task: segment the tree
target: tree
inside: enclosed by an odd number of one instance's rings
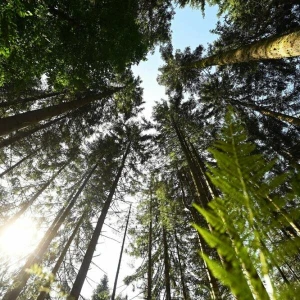
[[[94,291],[92,296],[92,300],[108,300],[110,299],[110,295],[108,283],[108,278],[106,274],[102,277],[102,278],[100,283]]]

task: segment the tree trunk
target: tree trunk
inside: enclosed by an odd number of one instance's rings
[[[176,248],[178,260],[179,265],[180,275],[181,282],[183,295],[184,300],[190,300],[190,298],[188,290],[185,284],[184,270],[183,269],[181,262],[181,255],[179,249],[178,243],[179,245],[179,243],[176,231],[175,229],[174,234],[176,244]]]
[[[65,94],[65,92],[49,92],[51,93],[46,93],[34,96],[28,98],[13,100],[15,101],[1,102],[0,104],[0,108],[13,106],[19,104],[24,104],[33,101],[44,99],[56,96]]]
[[[235,100],[231,99],[230,102],[232,104],[240,105],[246,107],[248,107],[254,110],[259,112],[264,115],[269,116],[270,116],[281,121],[284,121],[289,123],[295,126],[300,126],[300,119],[295,117],[280,113],[276,112],[260,106],[250,103],[245,103],[238,100]]]
[[[12,136],[8,138],[1,141],[0,142],[0,149],[4,147],[8,146],[24,138],[29,136],[38,131],[51,126],[53,124],[54,124],[67,117],[67,115],[66,115],[53,120],[48,122],[44,124],[39,126],[35,126],[35,127],[29,130],[25,131],[18,132]]]
[[[131,204],[130,206],[127,219],[124,235],[121,250],[118,265],[116,274],[114,284],[113,290],[111,298],[111,300],[115,300],[115,296],[117,285],[118,277],[121,263],[123,251],[126,237],[127,231],[129,220],[131,208]]]
[[[182,149],[184,153],[187,160],[189,169],[197,192],[197,197],[196,197],[199,201],[200,206],[204,208],[207,207],[209,201],[212,199],[208,197],[207,190],[203,184],[201,184],[201,178],[199,178],[198,170],[196,168],[197,164],[193,161],[192,156],[189,149],[187,144],[182,134],[173,117],[171,117],[172,123],[175,130]],[[210,287],[211,299],[219,299],[219,290],[217,282],[215,278],[214,278],[205,261],[203,261],[206,271]],[[204,253],[204,245],[208,251],[208,249],[200,234],[198,234],[199,240],[200,251]],[[188,208],[191,212],[195,221],[199,224],[200,223],[195,220],[199,219],[198,214],[192,206]],[[209,231],[213,233],[213,230],[209,223],[205,221],[209,230]],[[219,255],[221,263],[223,258]]]
[[[0,119],[0,136],[8,134],[14,131],[28,126],[33,125],[43,120],[48,119],[52,117],[57,116],[69,111],[74,110],[98,100],[105,98],[110,96],[123,88],[115,88],[110,90],[105,91],[96,95],[88,96],[84,98],[51,106],[33,111],[31,111],[8,117]]]
[[[40,149],[39,147],[38,149],[34,151],[28,155],[23,158],[19,161],[4,171],[0,174],[0,178],[2,177],[17,167],[22,163],[33,155],[37,153]]]
[[[167,241],[166,230],[164,226],[163,227],[163,239],[164,255],[165,279],[166,298],[164,299],[169,300],[171,300],[171,294],[170,277],[170,266],[169,261],[168,246]]]
[[[283,58],[299,56],[300,54],[300,30],[280,36],[276,36],[270,37],[236,49],[226,51],[222,53],[216,54],[206,58],[196,61],[185,66],[182,67],[186,68],[197,68],[202,69],[210,66],[219,65],[225,65],[246,62],[258,60],[271,59],[279,59]]]
[[[29,257],[23,267],[15,278],[12,284],[10,289],[7,291],[2,300],[16,300],[25,286],[27,282],[31,275],[26,271],[35,264],[40,263],[50,244],[53,239],[56,235],[58,230],[68,215],[70,211],[74,205],[77,199],[87,183],[97,166],[96,164],[90,172],[82,184],[79,189],[68,205],[65,209],[63,208],[60,213],[48,229],[46,233],[33,253]]]
[[[76,225],[76,226],[73,231],[67,242],[62,251],[54,267],[51,272],[55,277],[58,271],[62,263],[69,248],[79,229],[86,215],[86,212],[84,212],[79,220]],[[48,293],[42,290],[36,300],[44,300],[46,297]],[[45,286],[43,287],[47,289],[50,288],[51,283],[49,282],[47,282]]]
[[[25,213],[25,212],[37,199],[48,187],[56,178],[70,162],[69,160],[68,162],[64,164],[62,168],[61,168],[44,184],[40,190],[36,192],[32,198],[27,202],[22,205],[21,204],[22,208],[7,221],[6,221],[4,225],[0,227],[0,233],[17,220],[21,215]]]
[[[147,280],[147,284],[148,282],[147,289],[147,300],[152,300],[152,231],[153,227],[152,214],[152,185],[151,187],[152,182],[152,178],[151,177],[150,188],[150,205],[149,210],[150,220],[149,227],[148,246],[148,261]]]
[[[76,278],[69,296],[68,295],[67,300],[76,300],[79,298],[81,290],[87,275],[88,270],[92,260],[93,256],[102,228],[105,219],[113,198],[116,189],[124,167],[127,156],[129,153],[131,143],[129,142],[117,174],[115,179],[111,187],[110,192],[104,205],[100,216],[97,223],[87,250]]]

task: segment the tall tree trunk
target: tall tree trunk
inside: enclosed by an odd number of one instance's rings
[[[131,208],[131,204],[130,206],[126,223],[126,225],[123,240],[121,249],[120,254],[117,270],[115,278],[113,290],[111,298],[111,300],[115,300],[115,296],[117,285],[118,277],[121,264],[123,251],[126,237],[127,231],[129,220]]]
[[[253,61],[257,60],[272,59],[279,59],[283,58],[299,56],[300,54],[300,30],[283,35],[270,37],[236,49],[230,50],[216,54],[206,58],[187,64],[184,68],[198,68],[200,69],[216,65],[223,65],[239,63]]]
[[[152,179],[151,177],[150,188],[150,200],[149,213],[150,219],[149,226],[148,245],[148,261],[147,280],[147,300],[152,300],[152,233],[153,228],[152,213],[153,208],[152,193]]]
[[[2,177],[17,167],[21,164],[26,160],[35,154],[41,149],[39,148],[37,149],[36,150],[32,152],[28,155],[24,157],[16,163],[4,171],[0,174],[0,178]]]
[[[197,197],[195,198],[199,200],[200,206],[207,207],[209,200],[212,200],[208,196],[207,191],[203,183],[201,184],[202,180],[199,176],[198,171],[187,144],[173,116],[171,116],[171,120],[179,141],[183,152],[187,160],[189,169],[197,192]],[[219,299],[219,290],[217,282],[215,278],[212,274],[207,265],[205,261],[203,261],[206,270],[208,281],[210,286],[211,298],[214,299]],[[208,251],[206,244],[203,240],[202,236],[198,233],[199,241],[200,251],[205,253],[204,248],[205,246]],[[199,218],[198,214],[193,207],[188,208],[193,215],[195,221]],[[213,230],[209,223],[205,221],[209,230],[213,233]],[[221,263],[223,261],[222,257],[219,255]]]
[[[101,214],[99,218],[88,247],[74,283],[70,294],[67,299],[70,300],[76,300],[79,298],[81,290],[87,275],[88,270],[92,260],[93,256],[102,228],[105,219],[113,198],[116,189],[124,167],[125,166],[125,162],[130,150],[131,142],[129,142],[126,150],[123,156],[122,161],[117,174],[113,183],[111,187],[110,192],[104,205]]]
[[[27,112],[12,116],[0,119],[0,136],[8,134],[14,131],[28,126],[33,125],[43,120],[48,119],[52,117],[57,116],[69,111],[74,110],[98,100],[105,98],[110,96],[116,92],[121,90],[123,88],[113,88],[113,89],[105,91],[96,95],[92,95],[79,99],[73,101],[67,102],[36,110]]]
[[[170,263],[168,251],[167,235],[165,227],[163,225],[162,235],[163,233],[163,239],[164,257],[164,266],[165,272],[164,270],[165,278],[166,299],[165,297],[166,300],[171,300],[171,294],[170,275]]]
[[[19,104],[23,104],[34,101],[44,99],[49,98],[60,95],[64,95],[66,93],[64,92],[48,92],[50,93],[46,93],[30,97],[21,99],[21,98],[18,99],[13,101],[1,102],[0,104],[0,108],[13,106]]]
[[[4,147],[6,147],[22,139],[31,135],[36,132],[45,128],[47,128],[63,119],[67,117],[67,115],[65,115],[63,116],[58,118],[54,120],[48,122],[42,125],[36,126],[35,127],[31,129],[26,131],[22,131],[18,132],[12,136],[1,141],[0,142],[0,149]]]
[[[266,108],[250,103],[245,103],[238,100],[235,100],[231,99],[230,102],[233,105],[238,105],[251,108],[252,109],[259,112],[264,115],[269,116],[270,116],[281,121],[284,121],[296,126],[300,126],[300,119],[295,117],[284,114],[270,110]]]
[[[183,296],[184,300],[190,300],[190,298],[188,290],[185,284],[185,279],[184,272],[181,261],[181,255],[179,249],[179,243],[176,230],[175,229],[174,234],[176,246],[177,255],[178,259],[180,274],[181,283],[182,287]]]
[[[25,212],[37,199],[49,186],[64,169],[70,162],[69,160],[68,162],[64,164],[62,168],[61,168],[43,185],[41,189],[36,192],[30,200],[25,203],[20,206],[22,206],[20,210],[6,221],[4,225],[0,227],[0,233],[13,223],[20,217],[21,217]]]
[[[79,229],[86,215],[86,210],[82,215],[68,240],[63,249],[56,263],[51,272],[55,277],[64,259],[67,252]],[[36,300],[44,300],[47,296],[48,293],[42,290]],[[51,284],[50,282],[47,282],[44,288],[49,289]]]
[[[67,207],[62,209],[59,214],[51,225],[33,253],[30,255],[25,264],[15,278],[12,284],[10,289],[7,291],[2,300],[16,300],[25,286],[31,275],[26,271],[35,264],[39,264],[47,250],[51,242],[56,235],[58,230],[65,220],[76,201],[79,196],[91,177],[97,166],[96,164],[90,172],[76,193],[74,197],[70,201]]]

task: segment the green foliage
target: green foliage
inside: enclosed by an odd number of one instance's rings
[[[196,207],[214,229],[213,234],[195,225],[197,230],[211,247],[216,249],[226,260],[225,265],[221,266],[203,253],[202,256],[215,276],[225,285],[229,286],[233,294],[244,299],[275,299],[281,295],[280,289],[287,290],[278,278],[278,269],[283,267],[288,258],[283,259],[276,255],[278,248],[293,249],[298,238],[283,243],[279,246],[273,243],[272,238],[278,234],[287,227],[293,227],[295,237],[300,234],[294,220],[299,218],[299,214],[291,208],[287,213],[286,208],[288,204],[297,202],[298,197],[295,190],[286,194],[280,187],[284,184],[288,184],[289,174],[277,176],[272,175],[272,167],[274,163],[265,161],[261,155],[254,153],[256,147],[247,141],[247,134],[231,108],[226,116],[226,120],[221,134],[210,151],[214,156],[218,166],[209,168],[209,177],[222,194],[209,203],[209,209],[204,209],[196,205]],[[276,214],[281,216],[277,219],[273,219]],[[229,262],[230,268],[226,267]]]

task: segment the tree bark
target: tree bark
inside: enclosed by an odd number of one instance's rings
[[[283,35],[270,37],[239,48],[227,51],[217,54],[211,56],[191,63],[182,67],[187,68],[198,68],[200,69],[216,65],[225,65],[246,62],[258,60],[271,59],[279,59],[283,58],[299,56],[300,54],[300,30]]]
[[[246,107],[248,107],[254,110],[259,112],[264,115],[269,116],[270,116],[281,121],[284,121],[296,126],[300,126],[300,119],[295,117],[284,114],[270,110],[266,108],[250,103],[245,103],[238,100],[235,100],[231,99],[230,102],[232,104],[240,105]]]
[[[67,300],[76,300],[79,298],[81,290],[87,275],[88,270],[92,260],[93,256],[102,228],[105,219],[113,198],[116,189],[124,167],[127,156],[129,153],[131,143],[129,142],[126,150],[123,156],[122,161],[117,174],[113,183],[111,187],[110,192],[104,205],[100,216],[97,223],[87,250],[84,257],[83,261],[79,270],[71,291],[69,297],[68,295]]]
[[[31,135],[36,132],[45,128],[47,128],[63,119],[67,117],[67,115],[66,115],[53,120],[48,122],[44,124],[39,126],[35,126],[35,127],[29,130],[25,131],[18,132],[14,135],[13,136],[8,138],[1,141],[0,142],[0,149],[4,147],[6,147],[22,139]]]
[[[170,266],[169,262],[168,245],[167,241],[166,230],[164,226],[163,227],[163,231],[162,229],[163,237],[164,256],[164,264],[165,270],[164,275],[165,273],[165,280],[166,298],[164,299],[168,300],[171,300],[171,295],[170,276]]]
[[[43,120],[48,119],[52,117],[57,116],[69,111],[74,110],[98,100],[105,98],[110,96],[123,88],[115,88],[110,90],[105,91],[96,95],[87,96],[83,98],[68,102],[63,103],[40,109],[23,113],[17,115],[4,118],[0,119],[0,136],[8,134],[14,131],[28,126],[33,125]]]
[[[185,284],[184,270],[183,269],[181,261],[181,255],[179,249],[178,243],[179,245],[179,243],[176,231],[176,229],[175,228],[174,235],[176,244],[176,248],[178,260],[179,265],[180,275],[181,282],[183,295],[184,300],[190,300],[190,298],[188,290]]]
[[[80,194],[86,185],[97,166],[96,164],[90,172],[82,184],[73,198],[69,199],[70,201],[67,207],[62,209],[57,217],[51,225],[33,253],[29,257],[24,265],[16,277],[15,277],[10,289],[7,291],[2,300],[16,300],[25,286],[27,282],[31,275],[26,271],[32,266],[41,262],[43,257],[47,250],[51,242],[56,235],[58,230],[68,215],[75,203]]]
[[[84,212],[79,220],[76,225],[72,233],[64,247],[54,267],[53,268],[51,273],[55,276],[59,269],[71,244],[75,237],[86,215],[86,212]],[[44,300],[47,296],[48,293],[42,290],[36,300]],[[44,287],[46,288],[50,288],[51,283],[49,282],[48,281]]]
[[[118,265],[116,274],[114,284],[113,290],[111,298],[111,300],[115,300],[115,296],[117,285],[118,277],[121,264],[123,251],[126,237],[127,231],[129,220],[131,208],[131,204],[130,206],[127,219],[124,235],[121,250]]]
[[[147,300],[152,300],[152,232],[153,228],[152,213],[152,179],[151,177],[150,188],[150,205],[149,210],[150,220],[149,227],[148,246],[148,261],[147,280]]]

